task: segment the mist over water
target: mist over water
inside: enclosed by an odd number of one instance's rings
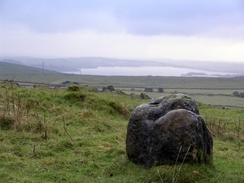
[[[98,67],[96,68],[88,68],[78,69],[81,71],[68,72],[64,72],[67,73],[72,74],[91,75],[95,75],[116,76],[149,76],[147,75],[156,76],[193,76],[212,77],[230,75],[235,75],[235,73],[212,72],[185,68],[165,67]],[[187,74],[189,73],[193,73],[191,75]]]

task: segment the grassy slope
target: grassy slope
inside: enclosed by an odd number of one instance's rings
[[[56,80],[60,78],[64,77],[64,74],[59,73],[54,71],[44,70],[36,68],[20,65],[16,64],[12,64],[3,62],[0,62],[0,79],[3,80],[7,79],[10,80],[14,78],[14,80],[19,81],[38,82],[44,83],[48,83],[53,80]]]
[[[132,100],[129,96],[116,93],[98,93],[88,92],[92,88],[86,87],[81,87],[81,91],[68,91],[65,89],[49,89],[45,87],[39,87],[32,89],[28,89],[17,87],[13,87],[8,84],[0,84],[0,123],[1,127],[0,132],[0,179],[4,182],[125,182],[244,182],[243,167],[244,169],[243,143],[244,115],[242,110],[223,110],[204,105],[199,103],[200,111],[214,136],[214,165],[192,165],[186,164],[174,166],[166,166],[154,167],[150,170],[144,169],[133,164],[127,159],[125,152],[125,145],[126,129],[130,112],[138,105],[148,101]]]

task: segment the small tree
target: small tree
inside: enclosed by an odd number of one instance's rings
[[[239,97],[240,95],[238,91],[234,91],[233,94],[234,96]]]
[[[239,94],[240,97],[244,97],[244,93],[242,92],[240,93]]]
[[[159,89],[158,87],[158,92],[161,93],[165,92],[164,91],[164,89],[160,87]]]

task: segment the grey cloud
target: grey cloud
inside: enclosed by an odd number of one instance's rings
[[[136,34],[149,34],[147,35],[156,34],[174,34],[183,35],[187,34],[189,35],[196,34],[220,27],[233,27],[243,25],[244,21],[243,10],[241,7],[242,4],[238,1],[178,1],[174,1],[156,1],[155,4],[144,4],[144,6],[137,6],[137,4],[133,4],[127,9],[126,14],[120,13],[123,14],[122,19],[126,22],[127,26],[129,32]],[[120,14],[118,14],[119,19]]]
[[[167,34],[168,35],[195,35],[202,34],[223,28],[234,29],[239,26],[244,25],[244,3],[240,0],[197,0],[174,0],[166,1],[150,0],[146,1],[132,0],[102,0],[83,1],[75,0],[66,1],[62,0],[21,0],[23,1],[13,0],[9,1],[3,0],[0,9],[0,19],[3,26],[10,23],[17,23],[22,24],[37,32],[52,32],[50,33],[72,31],[88,29],[100,32],[104,32],[125,31],[130,34],[149,35]]]

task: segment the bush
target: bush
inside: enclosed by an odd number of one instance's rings
[[[67,90],[70,91],[80,91],[80,87],[75,85],[71,85],[73,86],[69,86]]]
[[[70,84],[72,82],[68,81],[64,81],[66,82],[62,82],[62,84]]]
[[[234,91],[233,94],[235,96],[239,97],[240,95],[238,91]]]

